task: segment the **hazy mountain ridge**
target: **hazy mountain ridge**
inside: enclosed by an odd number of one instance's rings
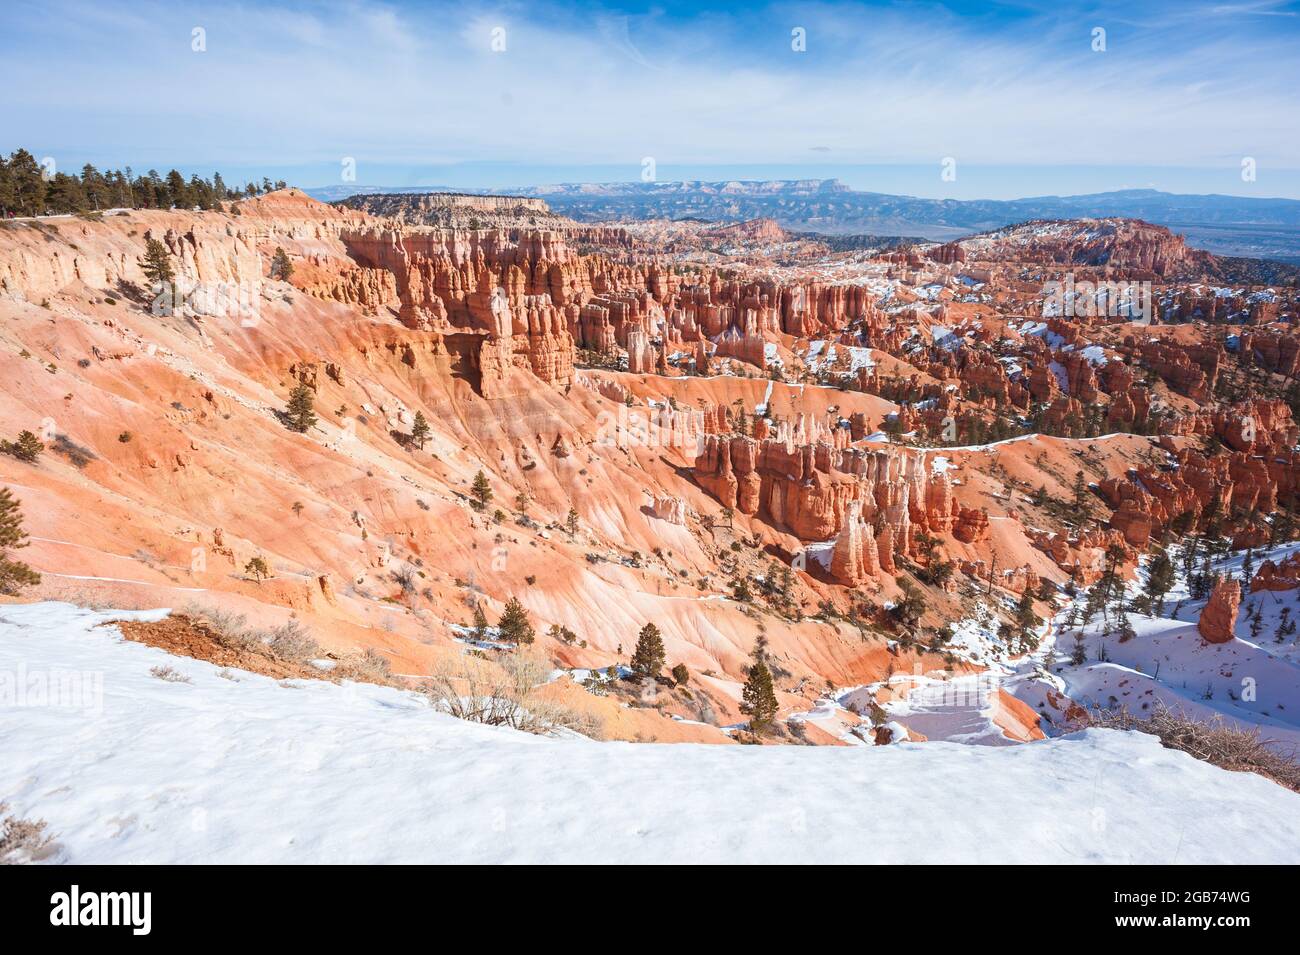
[[[1045,219],[1128,217],[1163,225],[1184,234],[1192,245],[1222,254],[1300,263],[1300,201],[1288,199],[1174,194],[1144,188],[1074,196],[1043,196],[1012,200],[958,200],[930,199],[857,191],[834,179],[773,181],[576,183],[480,190],[485,194],[513,194],[544,197],[554,212],[584,222],[618,219],[675,219],[740,220],[770,217],[788,229],[833,234],[909,235],[934,240],[947,240],[1028,220]],[[441,187],[334,187],[307,190],[313,197],[334,202],[357,192],[400,193],[440,191]]]

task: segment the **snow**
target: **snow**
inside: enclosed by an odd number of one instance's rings
[[[1108,359],[1102,347],[1097,345],[1089,345],[1082,349],[1081,353],[1087,361],[1094,365],[1103,365],[1107,363]]]
[[[862,368],[875,368],[875,362],[870,348],[859,346],[845,346],[822,340],[810,341],[805,357],[805,362],[810,371],[817,374],[824,368],[831,371],[837,371],[843,374],[855,374]],[[839,367],[839,351],[842,347],[849,352],[848,368]]]
[[[1141,735],[1099,729],[1022,746],[984,747],[938,742],[852,747],[599,743],[581,739],[554,740],[471,724],[434,712],[417,693],[366,684],[284,681],[217,667],[122,639],[104,621],[143,616],[46,603],[0,607],[0,675],[48,675],[68,666],[102,675],[102,705],[97,714],[77,707],[0,702],[0,791],[19,815],[45,819],[62,847],[59,860],[74,863],[460,862],[1007,863],[1288,863],[1300,852],[1300,797],[1256,775],[1225,772]],[[165,682],[148,671],[170,664],[192,682]]]
[[[1219,717],[1232,726],[1247,730],[1260,729],[1264,739],[1284,751],[1300,750],[1300,666],[1293,660],[1299,654],[1295,636],[1277,639],[1283,608],[1290,607],[1290,616],[1300,612],[1300,591],[1262,592],[1247,595],[1241,604],[1234,639],[1224,644],[1207,644],[1195,625],[1207,600],[1190,600],[1186,579],[1182,575],[1177,546],[1169,553],[1180,573],[1166,600],[1164,617],[1129,613],[1136,636],[1121,643],[1116,635],[1107,635],[1100,616],[1082,629],[1088,660],[1078,667],[1068,662],[1076,630],[1069,630],[1057,639],[1055,673],[1071,698],[1089,704],[1126,708],[1141,716],[1160,704],[1203,721]],[[1216,573],[1238,576],[1245,553],[1239,552],[1212,564]],[[1256,569],[1266,558],[1279,562],[1297,547],[1291,543],[1255,554]],[[1260,606],[1262,625],[1257,640],[1250,638],[1249,612],[1256,606]],[[1145,577],[1145,569],[1128,589],[1134,594]],[[1103,646],[1107,660],[1098,661]]]

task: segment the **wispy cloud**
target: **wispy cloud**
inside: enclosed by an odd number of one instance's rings
[[[384,163],[511,161],[638,166],[645,155],[664,163],[801,163],[815,150],[851,163],[935,163],[947,155],[968,163],[1217,165],[1250,154],[1266,165],[1300,165],[1300,133],[1294,124],[1300,53],[1289,4],[1249,3],[1200,7],[1136,2],[1097,5],[781,4],[735,13],[669,4],[639,13],[588,5],[332,2],[130,4],[117,9],[75,0],[6,5],[0,16],[0,149],[21,145],[188,164],[325,162],[348,156]],[[206,30],[206,52],[191,50],[193,28]],[[806,52],[791,49],[792,29],[806,33]],[[1094,51],[1093,28],[1105,29],[1105,52]]]

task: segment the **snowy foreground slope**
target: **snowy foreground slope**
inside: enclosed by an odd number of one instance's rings
[[[1153,737],[1099,730],[1032,744],[994,748],[935,742],[872,748],[759,747],[606,743],[546,739],[469,724],[436,714],[417,695],[375,686],[272,679],[168,655],[94,624],[141,614],[100,613],[49,603],[0,606],[0,797],[20,815],[47,819],[67,862],[649,862],[1293,862],[1300,857],[1300,797],[1258,776],[1229,773],[1160,747]],[[35,688],[75,671],[102,683],[102,696],[41,698]],[[168,664],[193,682],[167,682],[149,671]]]

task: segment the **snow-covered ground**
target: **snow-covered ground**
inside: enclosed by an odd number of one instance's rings
[[[1300,750],[1300,665],[1296,665],[1297,636],[1278,636],[1284,608],[1289,608],[1287,616],[1300,615],[1300,590],[1247,594],[1241,605],[1233,641],[1211,645],[1201,638],[1196,623],[1207,600],[1191,600],[1176,546],[1170,551],[1179,575],[1165,601],[1164,616],[1129,614],[1136,636],[1122,643],[1097,617],[1085,627],[1066,631],[1061,624],[1068,612],[1060,613],[1051,675],[1072,699],[1087,704],[1127,708],[1136,715],[1148,714],[1157,703],[1201,720],[1219,717],[1241,729],[1259,728],[1263,737],[1287,752]],[[1239,577],[1244,551],[1213,562],[1213,572]],[[1268,557],[1278,562],[1298,548],[1294,542],[1255,554],[1255,569]],[[1081,628],[1087,659],[1082,665],[1072,665],[1068,658]],[[1258,605],[1262,622],[1257,637],[1251,638],[1248,614]],[[1144,568],[1127,590],[1137,594],[1146,576]]]
[[[547,739],[465,723],[435,712],[415,693],[368,685],[273,679],[218,667],[124,640],[102,622],[129,615],[47,604],[0,606],[0,799],[22,816],[47,819],[67,862],[865,862],[1291,862],[1300,854],[1300,797],[1260,777],[1221,771],[1141,735],[1097,730],[1029,745],[993,748],[931,743],[849,748],[629,744]],[[159,679],[150,670],[169,665],[189,682]]]

